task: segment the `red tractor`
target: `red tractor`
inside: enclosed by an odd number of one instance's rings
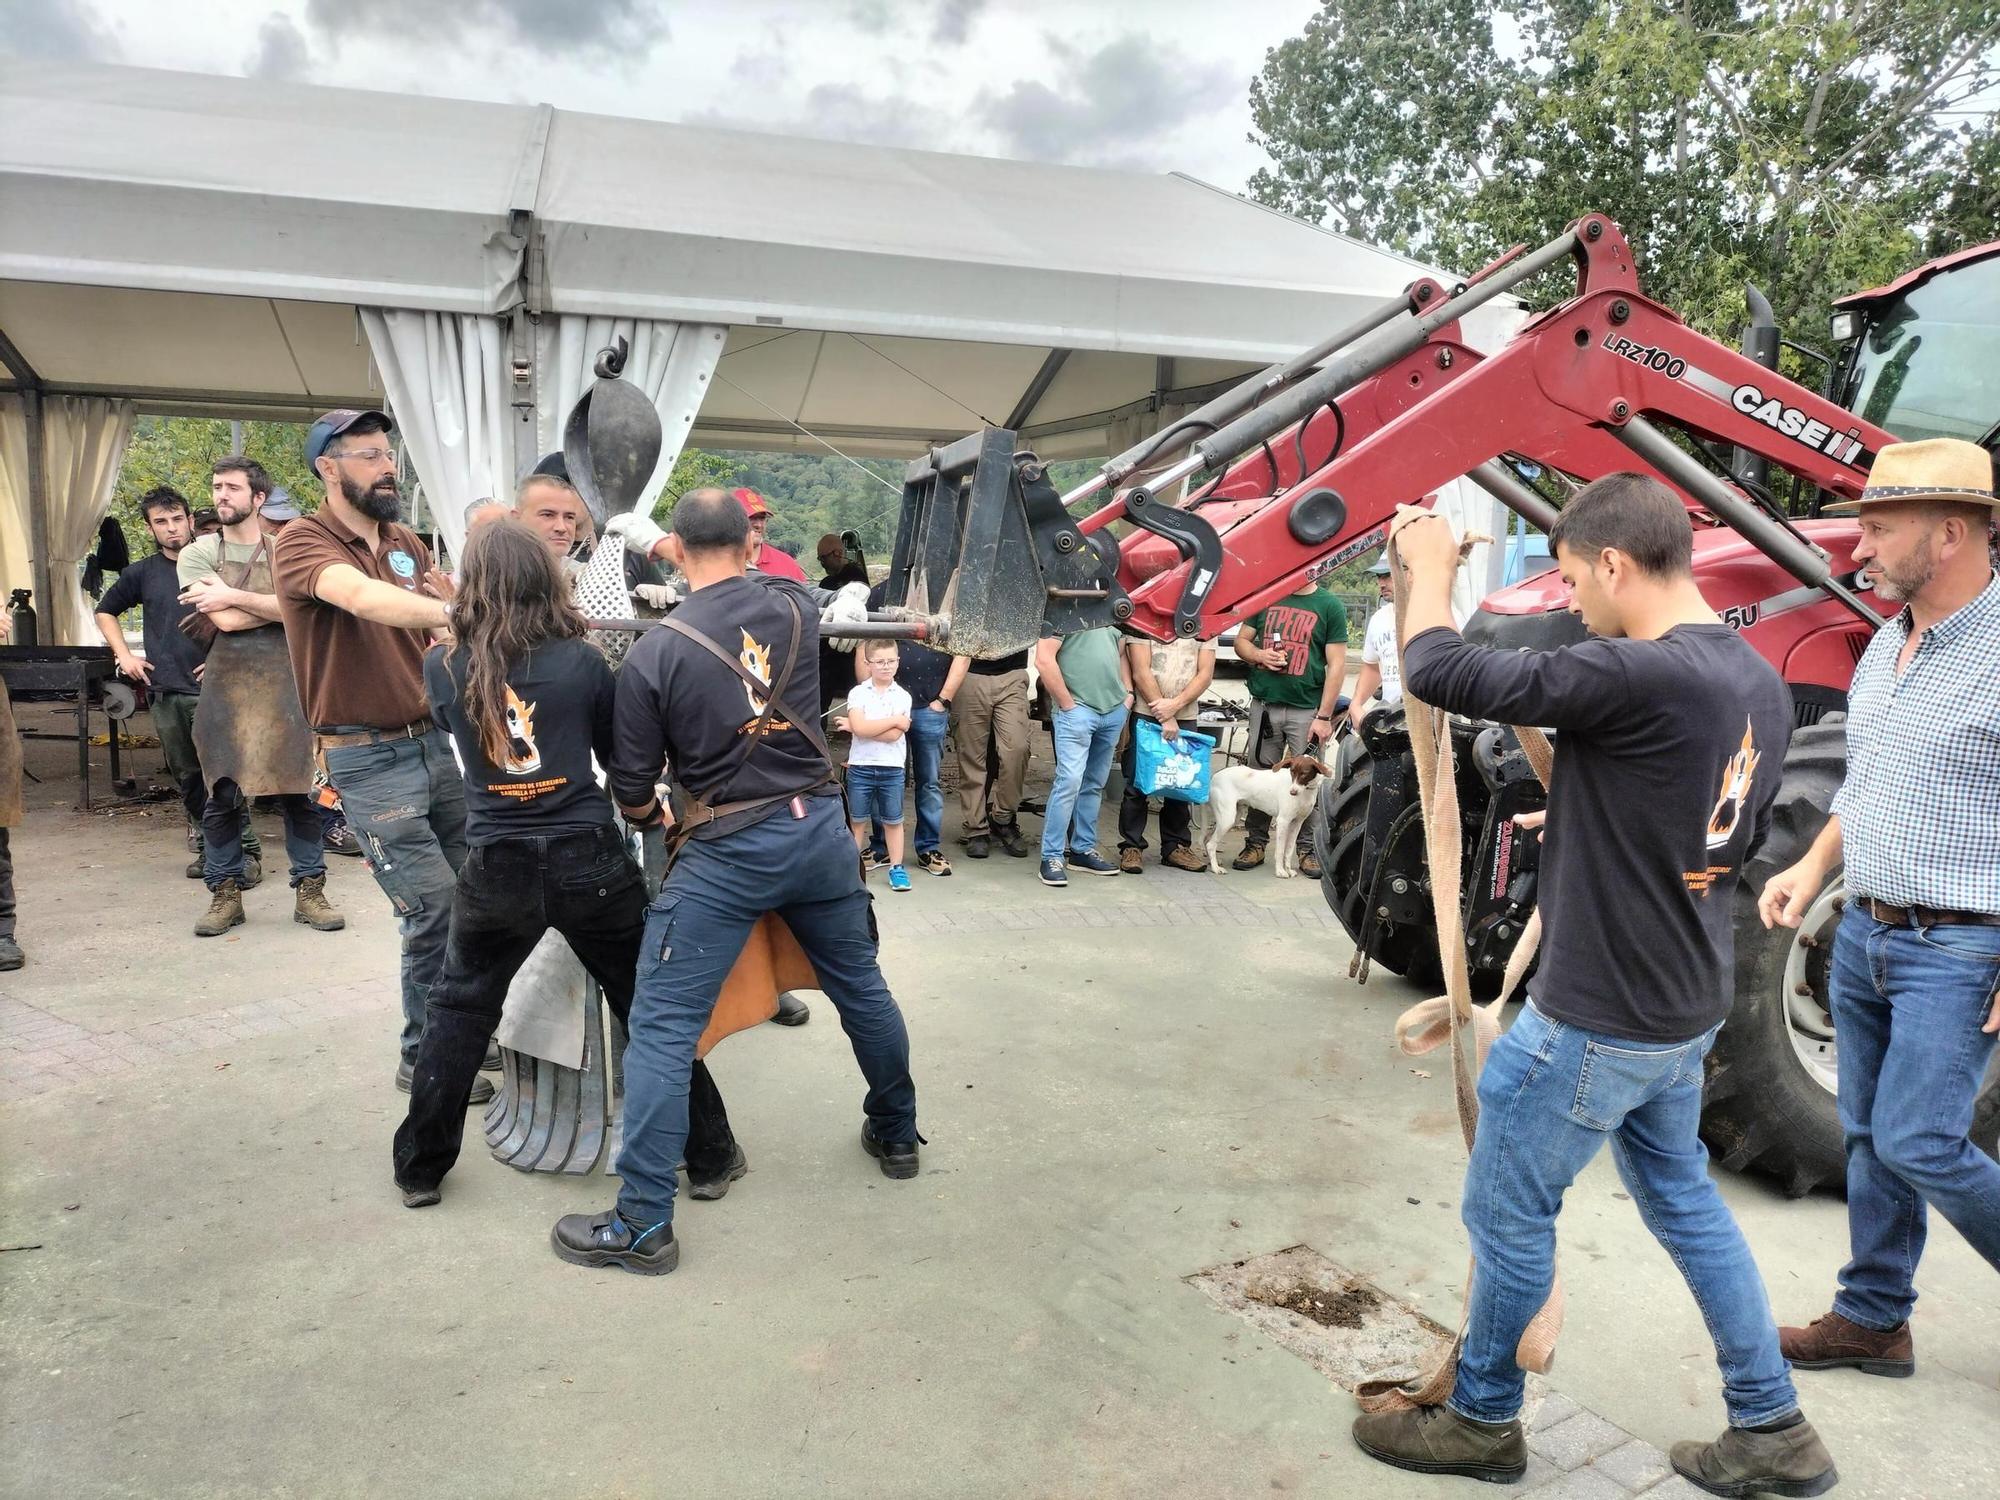
[[[1821,502],[1858,495],[1877,448],[1900,437],[1965,436],[1992,446],[2000,413],[2000,244],[1965,253],[1840,303],[1835,332],[1845,341],[1821,395],[1777,373],[1778,330],[1755,317],[1743,353],[1705,338],[1640,293],[1626,240],[1610,219],[1592,214],[1534,253],[1513,253],[1456,288],[1423,279],[1317,347],[1255,376],[1116,459],[1067,496],[1006,430],[987,429],[910,465],[889,599],[948,620],[950,649],[986,656],[1017,649],[1043,632],[1115,623],[1155,638],[1217,634],[1297,588],[1309,571],[1379,547],[1395,509],[1465,476],[1544,530],[1558,506],[1520,476],[1538,470],[1556,486],[1635,468],[1664,480],[1684,496],[1697,523],[1695,569],[1707,598],[1791,684],[1799,723],[1771,836],[1739,891],[1737,1002],[1711,1057],[1705,1134],[1727,1166],[1760,1166],[1797,1194],[1841,1173],[1841,1136],[1832,1094],[1837,1044],[1824,1002],[1828,935],[1840,895],[1833,881],[1798,932],[1767,933],[1754,915],[1754,891],[1816,835],[1842,774],[1841,709],[1854,664],[1882,617],[1852,564],[1856,523],[1817,516]],[[1315,832],[1328,900],[1371,961],[1426,982],[1438,973],[1412,770],[1400,713],[1376,712],[1322,796]],[[1535,901],[1536,848],[1513,834],[1512,815],[1540,806],[1541,790],[1504,727],[1457,721],[1468,956],[1475,974],[1497,979]],[[1466,630],[1470,640],[1544,650],[1582,637],[1553,572],[1488,598]],[[1577,267],[1576,294],[1529,322],[1498,352],[1484,357],[1459,338],[1458,321],[1474,308],[1567,260]],[[1809,512],[1795,520],[1767,489],[1771,468],[1792,474]],[[1983,1144],[2000,1129],[2000,1088],[1988,1086],[1979,1118]],[[1070,508],[1099,493],[1113,498],[1079,521]],[[1211,475],[1183,502],[1177,487]]]

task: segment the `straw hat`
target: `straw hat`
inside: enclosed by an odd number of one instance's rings
[[[1994,490],[1992,457],[1977,444],[1961,439],[1941,438],[1922,441],[1884,445],[1877,455],[1860,498],[1825,507],[1829,513],[1852,513],[1869,503],[1914,500],[1944,500],[2000,506]]]

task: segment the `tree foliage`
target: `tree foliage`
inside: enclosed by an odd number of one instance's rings
[[[1465,271],[1519,242],[1540,243],[1589,210],[1611,214],[1632,239],[1646,290],[1711,335],[1725,337],[1742,322],[1746,280],[1767,292],[1789,337],[1824,345],[1831,298],[1885,280],[1934,254],[2000,236],[2000,139],[1991,104],[2000,88],[2000,0],[1326,0],[1302,33],[1272,49],[1251,93],[1256,142],[1272,157],[1249,184],[1258,199],[1365,239]]]

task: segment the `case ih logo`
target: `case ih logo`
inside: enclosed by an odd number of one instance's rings
[[[1637,344],[1626,338],[1615,334],[1607,334],[1601,347],[1614,355],[1677,380],[1683,377],[1687,369],[1687,361],[1662,348]]]
[[[1734,388],[1730,399],[1736,410],[1775,431],[1851,467],[1864,448],[1856,427],[1841,432],[1774,397],[1767,397],[1759,386],[1745,383]]]

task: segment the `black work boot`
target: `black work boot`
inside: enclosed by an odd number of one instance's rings
[[[613,1267],[644,1275],[665,1275],[676,1268],[679,1256],[679,1246],[667,1221],[644,1228],[634,1228],[614,1208],[595,1215],[572,1214],[561,1217],[551,1229],[551,1245],[558,1257],[568,1263],[589,1267]]]
[[[1828,1451],[1809,1422],[1802,1418],[1792,1426],[1776,1431],[1759,1431],[1729,1426],[1718,1440],[1708,1443],[1686,1441],[1674,1444],[1669,1455],[1673,1468],[1697,1487],[1719,1496],[1736,1497],[1766,1494],[1789,1497],[1819,1496],[1838,1484],[1838,1473]]]
[[[864,1149],[870,1156],[877,1159],[883,1175],[893,1179],[910,1179],[919,1174],[919,1141],[885,1142],[876,1137],[871,1122],[864,1122],[861,1138]]]
[[[1417,1472],[1466,1476],[1494,1483],[1518,1483],[1527,1467],[1527,1447],[1522,1425],[1518,1420],[1492,1424],[1476,1422],[1442,1405],[1362,1414],[1354,1420],[1352,1431],[1355,1442],[1370,1457],[1393,1466]]]
[[[965,842],[967,856],[972,859],[983,860],[990,857],[991,847],[991,836],[985,832],[969,835]]]
[[[995,818],[992,824],[991,836],[1010,857],[1023,858],[1030,856],[1031,849],[1023,837],[1017,822],[1003,821]]]
[[[730,1161],[719,1171],[697,1173],[693,1167],[688,1167],[689,1197],[696,1200],[711,1201],[720,1199],[727,1194],[730,1184],[748,1173],[747,1158],[739,1144],[734,1150]]]

